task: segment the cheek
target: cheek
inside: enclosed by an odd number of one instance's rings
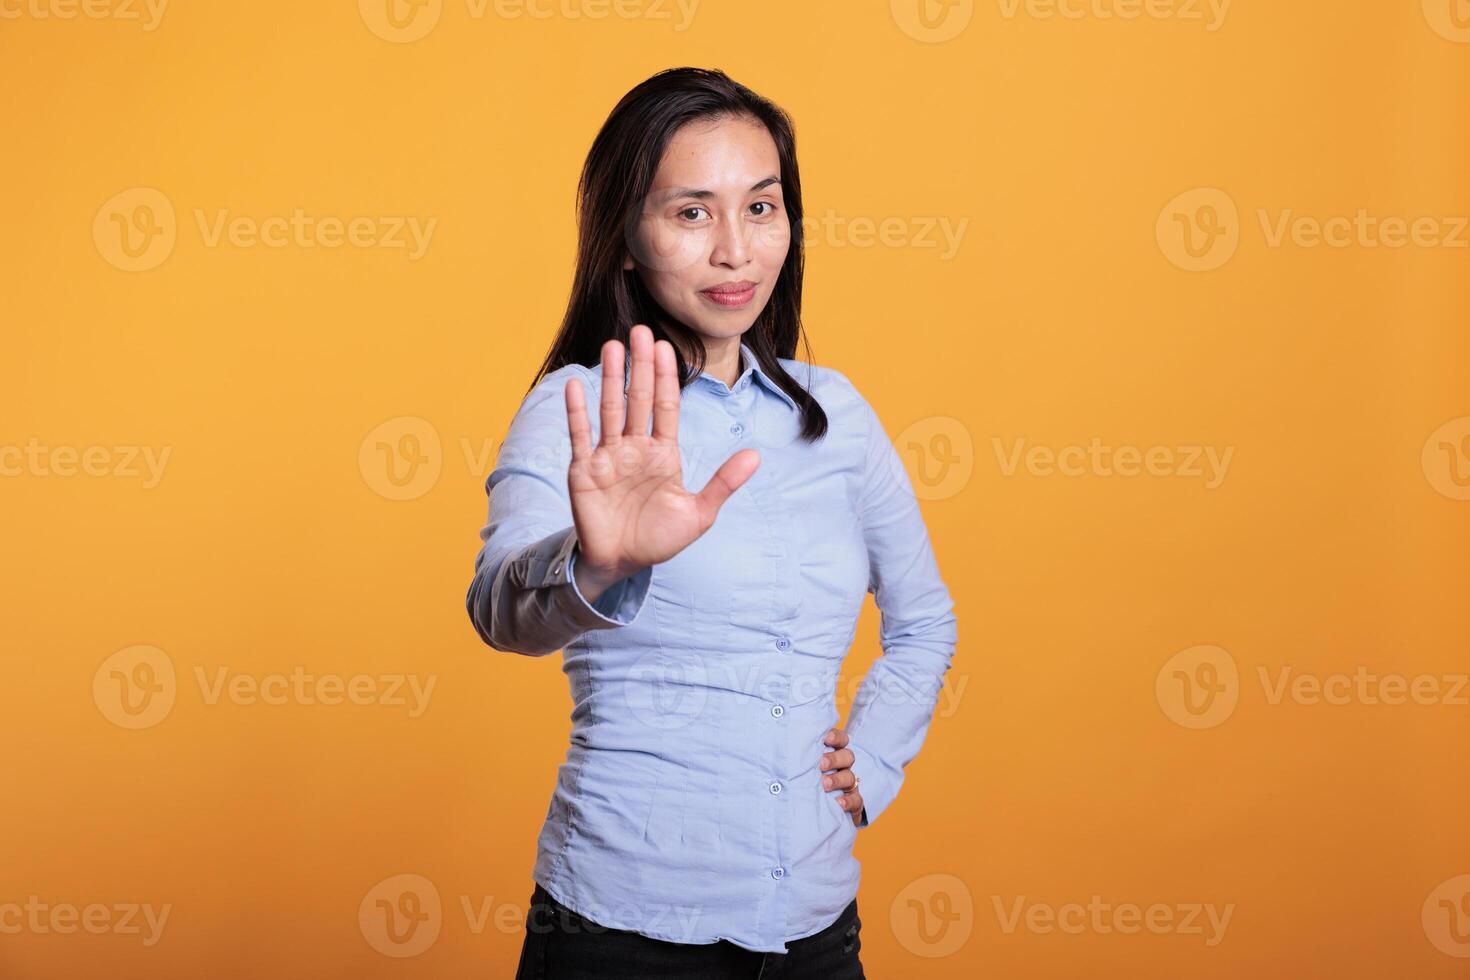
[[[641,223],[637,234],[629,238],[628,247],[635,260],[651,272],[661,276],[672,277],[695,268],[708,251],[708,232],[703,229],[680,228],[661,221],[646,220]]]
[[[644,269],[639,271],[646,287],[661,307],[668,312],[678,314],[684,309],[684,289],[681,285],[681,278],[675,273],[662,272],[652,269]]]
[[[790,229],[788,224],[784,221],[759,227],[753,240],[759,255],[760,262],[767,270],[777,270],[783,265],[790,246]]]

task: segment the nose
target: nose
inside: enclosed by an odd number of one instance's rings
[[[749,263],[751,250],[750,231],[743,222],[736,218],[722,220],[716,229],[714,246],[711,255],[711,263],[733,269],[737,269]]]

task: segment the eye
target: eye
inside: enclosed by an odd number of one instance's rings
[[[776,210],[775,206],[772,202],[764,201],[759,201],[752,204],[752,208],[757,207],[763,207],[767,209],[756,216],[763,217],[773,214]]]
[[[686,220],[694,220],[694,219],[686,217],[692,213],[701,212],[709,213],[703,207],[697,206],[690,206],[690,207],[683,209],[678,213],[681,218],[686,218]]]

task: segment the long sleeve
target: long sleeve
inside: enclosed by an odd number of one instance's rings
[[[924,520],[901,458],[871,406],[862,399],[862,414],[868,421],[867,457],[862,496],[862,523],[870,565],[869,587],[880,611],[880,640],[883,651],[863,680],[849,714],[847,729],[855,759],[851,770],[860,777],[864,811],[859,827],[870,826],[897,796],[908,764],[921,748],[956,647],[957,631],[951,596],[941,578]]]
[[[525,398],[512,421],[486,485],[489,516],[480,533],[481,544],[465,602],[470,618],[481,639],[496,650],[539,656],[559,650],[589,630],[614,628],[634,622],[648,595],[653,569],[644,569],[607,589],[595,602],[588,602],[575,583],[574,570],[580,551],[566,478],[572,455],[563,391],[567,379],[579,376],[589,405],[595,406],[594,388],[587,371],[574,364],[549,373]]]

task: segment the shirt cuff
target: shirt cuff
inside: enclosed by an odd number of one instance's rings
[[[613,584],[601,593],[595,602],[589,602],[577,585],[575,574],[576,561],[580,554],[580,546],[573,529],[573,545],[567,556],[567,576],[573,592],[585,609],[590,610],[611,625],[628,625],[635,620],[644,603],[650,587],[652,571],[650,566]]]
[[[566,614],[572,625],[581,631],[628,625],[634,621],[645,603],[651,585],[652,567],[646,567],[610,586],[593,602],[588,600],[578,587],[574,575],[576,558],[580,555],[579,538],[573,525],[540,540],[513,557],[509,573],[512,584],[532,589],[547,589],[557,609]]]
[[[853,754],[854,760],[850,768],[854,775],[861,778],[859,789],[864,804],[861,819],[857,826],[861,829],[873,823],[896,797],[903,779],[902,769],[897,773],[862,746],[849,734],[848,748]]]

